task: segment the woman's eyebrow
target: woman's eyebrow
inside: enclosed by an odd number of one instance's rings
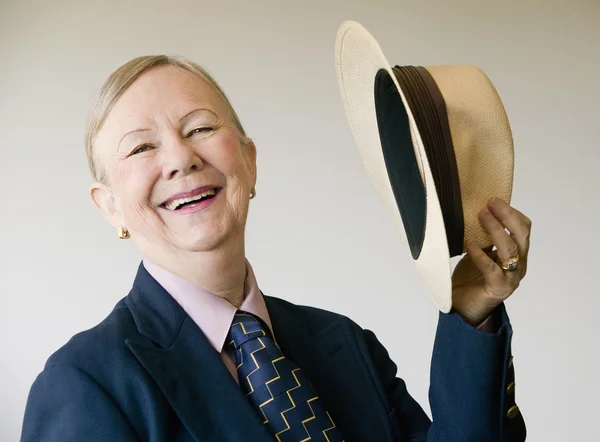
[[[184,115],[179,119],[179,123],[180,122],[192,115],[198,112],[207,112],[211,114],[216,117],[217,116],[216,113],[211,110],[207,108],[198,108],[191,110],[191,111]]]
[[[124,138],[131,134],[145,131],[149,131],[152,129],[146,128],[140,128],[130,131],[123,135],[118,144],[117,150],[121,149],[120,148],[120,145]]]

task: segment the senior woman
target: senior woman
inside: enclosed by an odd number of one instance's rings
[[[387,352],[371,331],[365,330],[345,316],[311,307],[299,306],[262,293],[245,254],[244,232],[250,201],[256,194],[256,149],[221,88],[200,66],[182,58],[147,56],[134,59],[117,69],[102,87],[89,118],[86,142],[88,158],[95,181],[90,191],[93,202],[122,239],[131,238],[143,256],[130,292],[100,324],[75,336],[51,357],[31,388],[24,419],[22,441],[406,441],[524,441],[525,424],[513,401],[514,380],[510,342],[512,332],[503,301],[512,294],[525,272],[530,223],[526,216],[501,201],[491,205],[479,218],[501,253],[511,244],[520,251],[522,265],[518,277],[508,280],[490,257],[491,253],[472,246],[455,271],[472,277],[454,291],[460,301],[449,314],[440,314],[432,362],[430,396],[432,421],[408,392]],[[513,236],[508,236],[503,226],[509,226]]]

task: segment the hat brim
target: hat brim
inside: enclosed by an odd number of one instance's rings
[[[449,249],[443,217],[433,177],[421,137],[407,101],[387,60],[375,38],[361,24],[348,20],[339,27],[335,45],[335,59],[337,79],[350,129],[370,180],[400,235],[407,240],[407,234],[415,234],[408,217],[421,216],[422,236],[419,240],[420,247],[417,254],[413,249],[413,258],[418,275],[430,299],[441,312],[448,313],[452,306],[451,270]],[[415,188],[413,192],[424,192],[423,210],[410,214],[406,213],[406,200],[402,213],[397,183],[392,181],[403,178],[394,175],[389,157],[385,152],[380,134],[381,129],[376,100],[376,81],[383,71],[387,71],[387,81],[392,81],[405,113],[410,134],[413,158],[412,165],[402,164],[404,171],[419,175],[422,185],[420,189]],[[405,171],[410,166],[415,170]]]

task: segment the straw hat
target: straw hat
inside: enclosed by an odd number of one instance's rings
[[[406,65],[391,67],[374,37],[359,23],[347,20],[338,29],[335,47],[336,72],[342,99],[351,131],[371,182],[401,235],[407,242],[419,276],[428,295],[439,310],[448,313],[452,306],[451,257],[463,255],[467,240],[473,240],[482,248],[493,244],[478,220],[478,214],[493,196],[510,203],[512,191],[514,162],[512,134],[504,107],[497,92],[488,77],[477,67],[460,65],[423,67]]]

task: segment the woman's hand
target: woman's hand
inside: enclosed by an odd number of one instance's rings
[[[488,209],[484,209],[479,215],[480,224],[488,232],[496,250],[492,250],[493,246],[487,249],[483,250],[474,243],[467,244],[467,253],[456,266],[452,276],[453,290],[453,308],[471,325],[478,326],[491,314],[493,310],[511,295],[525,276],[527,269],[527,260],[530,243],[531,222],[529,218],[503,201],[494,198],[488,205]],[[505,270],[497,263],[514,257],[518,254],[518,267],[513,271]],[[510,233],[506,232],[505,227]]]

